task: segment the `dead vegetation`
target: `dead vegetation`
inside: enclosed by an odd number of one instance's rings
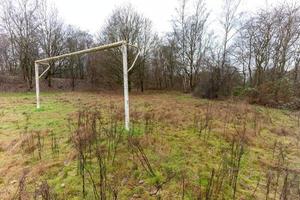
[[[118,97],[101,99],[97,102],[90,102],[86,99],[96,99],[96,96],[85,98],[81,96],[70,101],[74,106],[81,105],[80,109],[67,112],[58,128],[46,124],[44,129],[36,129],[36,113],[24,112],[19,120],[17,137],[3,140],[1,146],[0,159],[7,158],[0,166],[0,173],[4,178],[0,182],[0,194],[5,194],[8,198],[37,199],[67,199],[78,195],[87,199],[121,199],[125,198],[142,199],[200,199],[204,200],[223,199],[264,199],[275,200],[299,198],[299,151],[297,147],[298,123],[294,115],[281,114],[280,111],[251,106],[242,102],[233,104],[229,102],[201,102],[192,98],[186,99],[179,99],[171,95],[162,101],[160,95],[140,96],[132,99],[132,126],[130,132],[124,131],[122,105],[118,104]],[[23,173],[26,166],[30,166],[29,171]],[[0,121],[5,123],[5,115]]]

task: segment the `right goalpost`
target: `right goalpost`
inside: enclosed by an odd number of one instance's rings
[[[40,109],[40,93],[39,80],[50,68],[49,61],[54,61],[67,57],[89,53],[99,51],[120,47],[122,48],[123,68],[123,75],[124,97],[124,102],[125,124],[125,129],[128,131],[130,127],[129,105],[129,101],[128,80],[128,72],[132,69],[134,65],[137,60],[140,53],[137,46],[130,44],[125,41],[121,41],[117,42],[92,48],[65,54],[47,58],[35,61],[35,72],[36,94],[36,105],[37,109]],[[132,64],[128,70],[127,55],[127,46],[130,46],[135,48],[139,51],[138,52]],[[42,65],[46,65],[49,67],[39,75],[39,66]]]

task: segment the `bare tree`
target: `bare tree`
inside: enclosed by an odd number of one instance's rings
[[[206,8],[204,0],[198,0],[196,3],[195,9],[191,15],[188,15],[186,9],[187,5],[187,1],[183,0],[180,7],[177,11],[177,18],[173,20],[173,33],[175,37],[178,48],[179,49],[178,54],[180,64],[183,75],[183,83],[185,92],[186,90],[192,91],[197,81],[197,77],[200,71],[200,68],[205,56],[207,48],[207,33],[206,26],[209,15],[209,13]],[[190,87],[187,89],[187,84]]]
[[[152,81],[154,85],[155,88],[160,89],[180,89],[181,87],[181,82],[177,83],[178,78],[180,75],[178,66],[178,62],[179,62],[176,56],[177,54],[178,56],[178,50],[174,36],[174,35],[170,34],[166,36],[167,40],[165,41],[162,39],[157,38],[157,40],[156,44],[152,50],[151,67],[150,72],[152,77]]]
[[[100,43],[109,43],[124,40],[132,44],[138,44],[141,54],[136,63],[136,67],[130,71],[129,76],[129,85],[131,88],[132,82],[132,77],[135,76],[137,81],[134,82],[138,84],[142,92],[144,90],[146,70],[150,57],[150,50],[153,45],[153,41],[152,28],[151,21],[143,16],[133,9],[133,8],[130,4],[123,7],[118,7],[108,19],[105,26],[102,30],[100,34]],[[122,68],[121,51],[118,49],[109,51],[106,56],[107,60],[102,64],[107,67],[107,73],[111,78],[113,80],[122,83]],[[135,49],[129,47],[127,52],[128,56],[128,63],[132,63],[136,54],[137,53]]]
[[[9,73],[10,74],[15,74],[17,70],[16,61],[16,57],[14,54],[14,49],[11,44],[9,36],[7,34],[3,33],[0,32],[0,71]]]
[[[18,64],[20,67],[24,79],[27,83],[29,88],[31,89],[33,84],[33,76],[34,72],[33,67],[35,58],[37,58],[38,54],[37,31],[40,25],[37,13],[38,9],[39,9],[40,1],[36,0],[22,0],[18,1],[10,0],[6,0],[1,4],[2,6],[3,14],[1,18],[4,29],[9,36],[11,44],[15,50],[15,54],[18,59]]]
[[[234,36],[233,29],[235,25],[236,21],[238,7],[239,7],[241,0],[224,0],[223,17],[220,21],[222,27],[224,31],[224,35],[222,47],[221,69],[224,74],[225,69],[225,65],[228,53],[228,44],[229,42],[233,37]]]
[[[231,69],[231,65],[229,61],[229,43],[230,41],[234,36],[236,32],[235,28],[237,19],[237,13],[241,0],[224,0],[224,4],[223,9],[222,18],[220,21],[220,23],[223,29],[224,33],[224,35],[221,50],[222,54],[220,62],[220,68],[218,72],[219,73],[221,73],[217,76],[221,79],[217,82],[223,86],[219,85],[219,93],[226,95],[231,92],[227,90],[229,90],[232,76],[232,72],[235,72],[235,69]]]
[[[267,81],[274,81],[279,80],[285,76],[293,65],[297,72],[297,54],[299,47],[299,20],[297,20],[299,15],[299,8],[293,6],[281,5],[268,10],[262,10],[242,23],[243,25],[240,30],[239,37],[235,40],[240,43],[238,48],[239,58],[244,58],[245,65],[247,61],[250,85],[257,87]],[[243,52],[241,52],[241,48],[243,48]]]
[[[41,53],[41,57],[52,57],[61,54],[64,50],[64,41],[65,35],[63,22],[59,19],[58,12],[54,7],[49,6],[45,3],[41,5],[41,9],[39,11],[39,16],[41,20],[41,24],[38,31],[39,44],[41,48],[42,52]],[[56,66],[54,61],[49,62],[50,68],[46,76],[48,80],[48,86],[51,87],[51,79],[52,75],[55,75],[57,69],[54,67]],[[58,66],[61,67],[61,61],[59,61]]]
[[[178,47],[178,54],[181,71],[182,70],[186,67],[186,45],[186,31],[185,33],[186,27],[186,8],[187,0],[182,0],[180,7],[177,10],[177,19],[173,20],[173,33],[175,36],[176,43]],[[183,78],[183,86],[185,92],[187,89],[186,77],[184,75]]]
[[[66,51],[71,52],[72,52],[84,49],[89,48],[93,45],[93,40],[90,34],[86,32],[76,28],[72,26],[68,26],[66,31],[67,35],[65,39],[65,41]],[[74,56],[76,57],[71,57],[64,63],[65,67],[65,69],[68,73],[67,72],[67,77],[71,78],[71,84],[72,90],[74,90],[76,85],[75,86],[76,79],[81,78],[79,79],[84,79],[84,74],[86,74],[86,65],[87,61],[85,56]]]
[[[243,76],[243,86],[245,89],[246,85],[248,85],[252,86],[252,76],[253,50],[253,40],[254,34],[252,30],[252,22],[253,21],[249,20],[242,19],[240,23],[240,28],[236,37],[234,38],[233,45],[234,52],[232,54],[233,59],[235,62],[241,69]]]
[[[291,65],[293,63],[288,63],[292,60],[290,59],[296,54],[292,53],[296,50],[292,46],[299,40],[300,34],[299,24],[300,25],[299,19],[300,15],[299,11],[299,7],[291,6],[287,5],[283,5],[278,7],[273,10],[273,18],[275,26],[274,27],[275,29],[273,37],[274,39],[272,46],[272,52],[274,52],[272,56],[273,70],[274,70],[273,75],[273,80],[279,79],[283,77],[286,73],[288,69],[289,69],[287,65]]]

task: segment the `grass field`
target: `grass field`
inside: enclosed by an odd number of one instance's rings
[[[158,93],[134,94],[130,96],[130,104],[132,128],[130,132],[123,131],[123,98],[121,94],[101,93],[66,92],[62,93],[47,93],[42,95],[42,109],[35,110],[35,93],[0,93],[0,199],[12,199],[22,196],[22,199],[60,199],[93,199],[98,198],[117,199],[235,199],[300,199],[299,179],[300,173],[299,118],[297,113],[284,110],[277,110],[248,104],[243,102],[213,101],[198,99],[186,94],[176,93]]]

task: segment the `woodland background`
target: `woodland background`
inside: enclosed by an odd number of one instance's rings
[[[146,90],[176,90],[186,92],[192,92],[197,96],[205,98],[224,98],[233,96],[246,97],[250,102],[277,107],[290,105],[294,108],[300,107],[299,99],[300,32],[300,14],[298,5],[285,3],[265,9],[261,9],[253,13],[241,13],[237,11],[241,0],[224,0],[222,13],[219,17],[219,26],[222,30],[221,34],[214,32],[214,27],[210,26],[210,12],[206,7],[205,0],[189,1],[185,0],[179,1],[172,20],[172,31],[164,35],[160,36],[152,30],[152,22],[131,5],[117,7],[106,20],[105,26],[99,28],[99,32],[96,36],[65,23],[61,18],[55,6],[51,5],[44,0],[5,0],[1,2],[0,39],[0,90],[12,90],[22,84],[22,90],[34,90],[34,61],[41,58],[49,57],[118,41],[125,40],[140,47],[141,54],[138,59],[136,66],[129,74],[129,84],[131,90],[137,90],[142,92]],[[113,50],[59,60],[58,62],[50,62],[51,70],[45,75],[45,84],[49,88],[56,88],[77,90],[82,82],[89,84],[88,89],[102,88],[109,89],[122,88],[122,59],[120,49]],[[132,63],[136,53],[134,49],[128,48],[128,62]],[[187,5],[195,5],[192,10],[187,11]],[[55,84],[55,80],[60,80],[60,84]]]

